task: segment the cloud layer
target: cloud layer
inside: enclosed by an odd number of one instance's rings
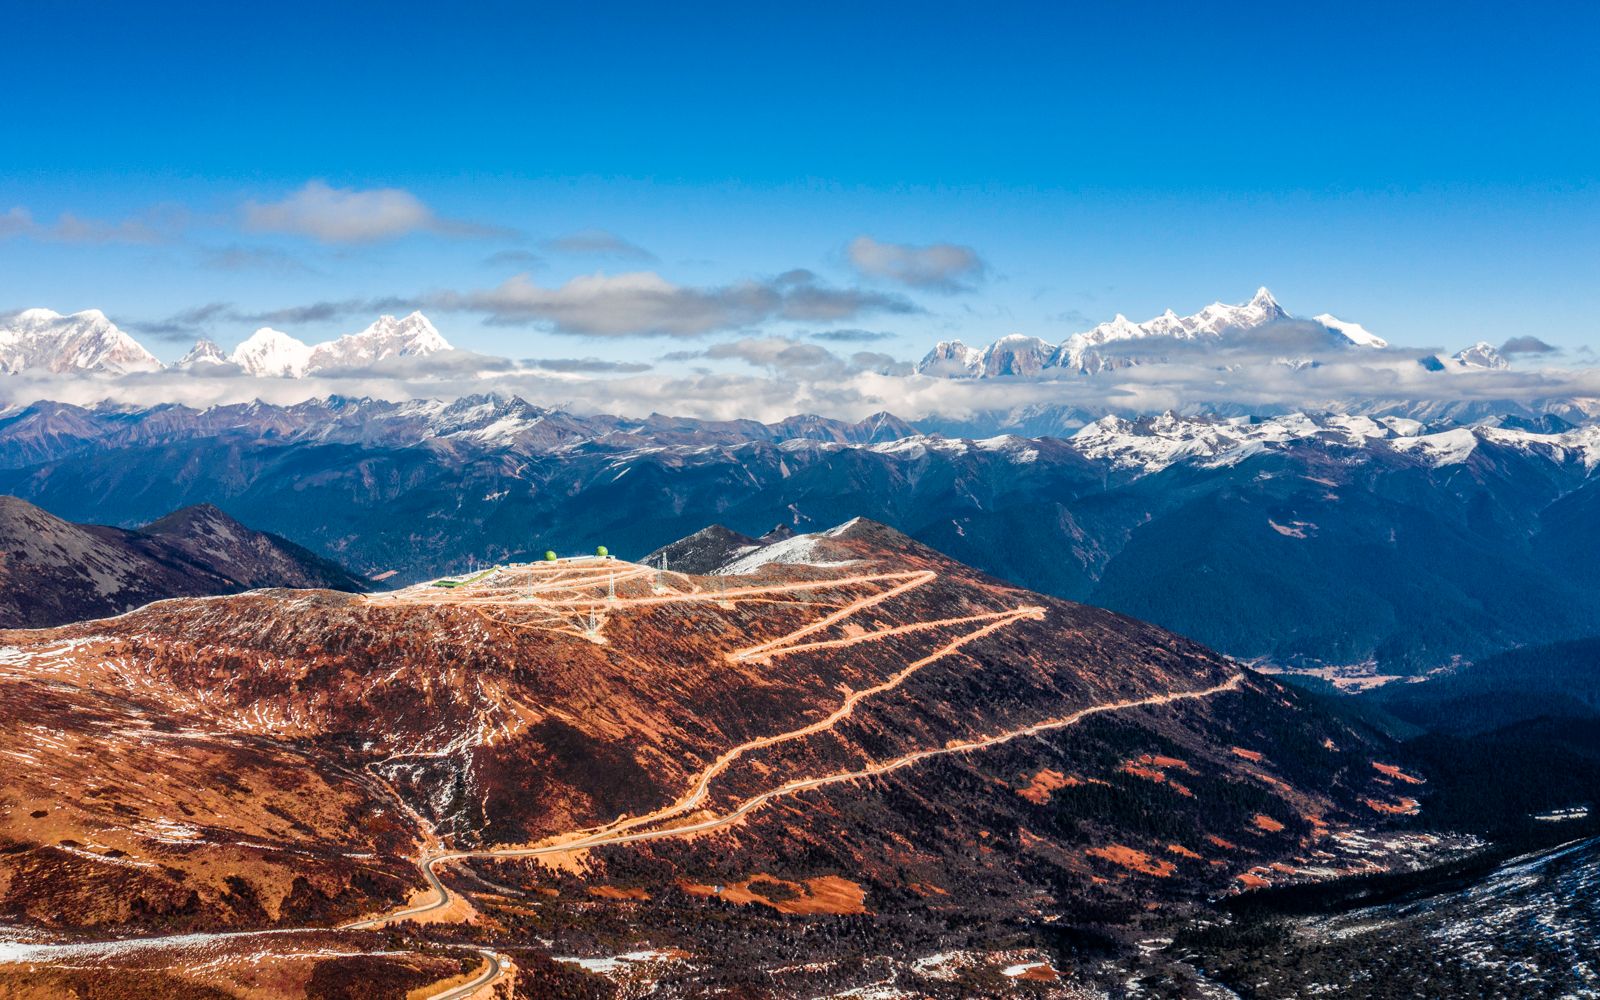
[[[53,243],[87,245],[131,244],[142,245],[161,243],[168,239],[172,230],[182,226],[182,212],[155,213],[145,218],[128,218],[112,222],[83,217],[63,211],[54,222],[39,222],[26,207],[16,206],[0,214],[0,241],[15,238],[24,238]]]
[[[479,291],[434,293],[421,298],[423,306],[481,313],[491,323],[536,325],[557,333],[596,337],[697,337],[716,332],[745,329],[767,321],[835,322],[873,313],[912,313],[917,308],[902,296],[822,285],[813,273],[795,270],[771,279],[708,287],[681,286],[649,271],[579,276],[557,287],[545,287],[522,273],[494,288]]]
[[[199,406],[256,399],[287,404],[330,394],[396,399],[445,398],[486,391],[514,393],[541,405],[565,404],[575,411],[643,416],[653,412],[705,418],[778,420],[802,412],[856,420],[885,409],[907,419],[986,420],[992,427],[1037,411],[1068,410],[1089,416],[1165,412],[1277,413],[1292,410],[1335,410],[1432,416],[1555,408],[1566,414],[1583,411],[1600,416],[1600,369],[1425,371],[1412,352],[1328,352],[1304,367],[1238,353],[1219,366],[1216,359],[1190,355],[1164,364],[1149,364],[1088,377],[1071,374],[1042,379],[949,379],[909,374],[903,362],[865,350],[844,357],[810,340],[754,336],[675,353],[671,360],[702,360],[731,368],[674,374],[642,363],[554,357],[520,362],[459,351],[379,362],[362,371],[322,373],[303,379],[254,378],[227,372],[162,372],[114,377],[19,374],[0,380],[0,406],[49,399],[86,404],[108,399],[141,406],[159,400]]]
[[[656,260],[656,255],[614,233],[599,229],[590,229],[542,240],[540,246],[549,252],[576,255],[599,256],[642,262],[652,262]]]

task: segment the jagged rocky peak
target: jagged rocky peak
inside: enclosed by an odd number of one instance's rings
[[[1268,288],[1260,286],[1246,307],[1258,311],[1264,315],[1275,315],[1281,317],[1287,315]]]
[[[920,373],[953,377],[971,376],[981,374],[984,350],[967,346],[961,340],[939,341],[916,366],[916,370]]]

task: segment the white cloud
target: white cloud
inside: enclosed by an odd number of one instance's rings
[[[831,321],[874,312],[912,313],[916,308],[901,297],[856,289],[837,289],[820,285],[809,271],[793,271],[767,281],[747,281],[724,286],[697,288],[674,284],[654,272],[644,271],[610,275],[598,273],[573,278],[559,287],[544,287],[522,273],[489,290],[435,293],[423,299],[428,306],[482,313],[493,323],[542,325],[555,332],[596,337],[641,336],[695,337],[714,332],[746,328],[770,320]]]
[[[896,282],[910,287],[945,292],[966,291],[983,278],[987,270],[985,263],[972,247],[943,243],[920,246],[879,241],[867,235],[860,235],[850,243],[847,250],[849,261],[856,270],[865,276]]]
[[[505,231],[441,217],[411,192],[398,188],[353,189],[332,187],[324,181],[314,179],[279,201],[265,203],[249,201],[243,207],[244,228],[257,232],[270,232],[307,236],[325,243],[367,243],[395,239],[418,231],[457,236],[503,235]]]

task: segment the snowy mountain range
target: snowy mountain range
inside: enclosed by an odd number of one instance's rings
[[[414,312],[402,318],[384,315],[363,330],[312,346],[273,328],[260,328],[229,354],[209,339],[200,339],[184,357],[170,367],[177,370],[234,369],[251,376],[297,378],[318,372],[359,368],[396,357],[421,357],[454,349],[421,312]],[[118,375],[164,369],[156,357],[96,309],[66,315],[38,308],[25,310],[0,322],[0,373],[43,372],[61,374],[77,372]]]
[[[959,341],[941,341],[916,365],[919,373],[950,377],[1032,376],[1049,370],[1085,374],[1164,360],[1167,353],[1182,343],[1223,344],[1249,331],[1293,319],[1264,286],[1246,303],[1237,306],[1216,302],[1191,315],[1181,317],[1171,310],[1140,324],[1119,313],[1112,320],[1073,335],[1057,345],[1036,337],[1017,334],[1004,337],[985,348],[970,347]],[[1383,349],[1389,344],[1360,325],[1324,313],[1307,322],[1322,328],[1332,346]],[[1144,341],[1150,350],[1128,350]]]
[[[1330,351],[1385,351],[1391,344],[1359,324],[1326,313],[1307,319],[1294,317],[1263,287],[1247,302],[1236,306],[1216,302],[1187,317],[1169,311],[1139,324],[1120,315],[1056,344],[1023,334],[1007,335],[980,349],[956,340],[938,342],[914,368],[919,375],[943,378],[974,378],[1084,375],[1173,361],[1186,351],[1223,357],[1240,349],[1270,352],[1263,356],[1295,370],[1317,367]],[[166,370],[293,379],[325,372],[360,369],[395,358],[423,358],[454,349],[425,316],[415,311],[403,317],[381,316],[364,330],[312,345],[280,330],[263,326],[228,353],[212,340],[201,338],[181,360],[166,366],[97,309],[64,315],[45,309],[29,309],[0,319],[0,374],[32,373],[121,375]],[[1438,372],[1497,371],[1509,365],[1491,343],[1479,342],[1452,355],[1430,354],[1416,359],[1424,368]]]

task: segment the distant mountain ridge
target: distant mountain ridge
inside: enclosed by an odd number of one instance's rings
[[[1155,621],[1235,655],[1296,664],[1379,664],[1390,670],[1423,670],[1520,644],[1600,633],[1600,426],[1545,415],[1514,415],[1468,424],[1346,414],[1297,413],[1271,417],[1100,417],[1059,436],[946,437],[884,414],[854,423],[802,416],[775,423],[575,415],[502,395],[404,403],[334,398],[289,406],[90,408],[51,403],[0,411],[0,487],[78,519],[137,525],[177,507],[209,501],[372,575],[393,570],[401,582],[482,562],[606,546],[625,557],[648,553],[716,522],[729,532],[665,554],[698,569],[709,552],[752,545],[776,523],[800,532],[866,515],[996,576]]]
[[[0,628],[37,628],[117,614],[153,601],[172,597],[214,595],[262,587],[305,587],[355,591],[371,590],[371,583],[347,572],[340,566],[276,535],[251,530],[210,504],[184,508],[134,531],[99,525],[69,523],[13,496],[0,496]]]
[[[239,444],[270,438],[274,445],[306,443],[407,447],[429,444],[485,452],[503,449],[526,456],[589,449],[624,455],[640,449],[730,447],[758,443],[781,445],[790,451],[816,446],[864,447],[892,454],[912,451],[1021,453],[1036,447],[1063,449],[1112,469],[1154,472],[1181,461],[1232,464],[1258,451],[1334,442],[1346,447],[1407,454],[1434,466],[1457,464],[1482,443],[1511,448],[1558,464],[1575,461],[1590,471],[1600,462],[1600,419],[1569,420],[1553,414],[1517,414],[1471,421],[1417,419],[1397,414],[1295,412],[1271,416],[1161,414],[1137,417],[1106,415],[1047,434],[992,432],[982,438],[929,430],[885,412],[852,422],[803,413],[771,424],[750,420],[704,420],[653,414],[645,418],[578,414],[502,394],[481,394],[451,400],[392,401],[334,396],[284,406],[255,402],[197,409],[174,404],[143,408],[108,405],[85,407],[48,401],[0,410],[0,470],[56,460],[75,454],[212,439]]]

